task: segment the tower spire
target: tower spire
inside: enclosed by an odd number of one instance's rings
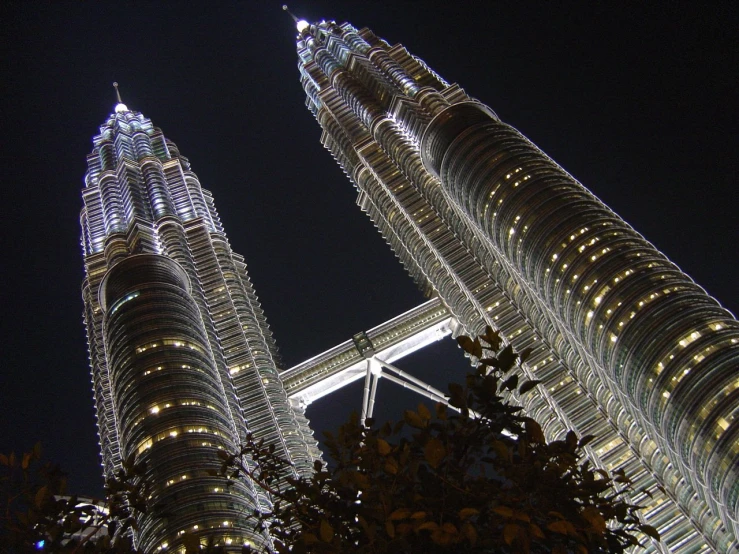
[[[129,111],[126,105],[122,101],[119,89],[119,86],[117,82],[113,82],[113,86],[115,89],[117,101],[115,108],[115,112],[117,113]]]
[[[113,86],[115,89],[117,101],[120,105],[122,102],[122,100],[120,95],[119,86],[117,82],[113,82]]]
[[[298,19],[289,9],[287,5],[283,5],[282,8],[284,11],[288,13],[295,23],[297,28],[298,32],[301,33],[305,30],[310,28],[310,24],[307,21]]]
[[[298,19],[289,9],[287,5],[283,5],[282,8],[287,14],[291,16],[291,17],[294,21],[297,24],[299,20]]]

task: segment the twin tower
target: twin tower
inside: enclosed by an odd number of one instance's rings
[[[323,130],[321,139],[359,192],[357,203],[367,213],[424,293],[439,299],[461,333],[474,334],[490,324],[519,349],[535,349],[521,372],[543,383],[519,401],[552,440],[569,430],[598,436],[587,448],[592,463],[607,469],[624,468],[638,489],[662,485],[654,500],[637,493],[632,500],[650,507],[643,515],[664,537],[647,548],[659,552],[739,552],[739,322],[677,267],[524,136],[457,85],[448,83],[406,49],[345,23],[297,21],[300,80],[310,109]],[[203,188],[187,160],[150,120],[119,102],[93,141],[83,193],[82,242],[86,273],[83,295],[104,476],[110,476],[130,457],[146,461],[155,486],[152,507],[167,506],[168,518],[141,517],[137,545],[148,552],[181,551],[185,532],[239,552],[244,543],[258,547],[269,542],[245,515],[270,506],[269,495],[245,479],[228,488],[208,470],[219,469],[218,450],[233,451],[249,432],[291,460],[294,475],[309,475],[320,454],[302,407],[288,397],[280,375],[275,345],[241,257],[232,251],[209,192]]]

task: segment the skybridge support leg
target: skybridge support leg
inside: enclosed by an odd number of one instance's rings
[[[369,404],[367,414],[367,418],[372,418],[375,404],[375,398],[377,390],[378,383],[381,376],[381,374],[373,374],[371,390],[369,400]]]
[[[445,399],[446,395],[441,391],[435,388],[421,380],[403,371],[389,363],[378,360],[384,368],[393,372],[399,377],[416,385],[422,389],[442,399]]]
[[[367,359],[367,367],[365,379],[364,384],[364,388],[362,408],[361,415],[361,421],[363,425],[367,417],[368,410],[372,376],[372,363],[370,359]]]

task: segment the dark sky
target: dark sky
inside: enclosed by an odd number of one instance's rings
[[[298,78],[293,25],[276,2],[5,2],[0,10],[2,55],[1,281],[0,452],[26,449],[41,439],[47,454],[71,472],[71,488],[81,493],[99,493],[101,485],[80,293],[83,270],[79,238],[80,191],[92,137],[113,108],[112,80],[119,81],[125,104],[151,118],[190,160],[204,187],[211,189],[234,250],[245,255],[251,276],[288,367],[422,302],[421,295],[355,201],[355,190],[319,143],[320,129],[307,110]],[[369,27],[392,44],[401,42],[450,82],[456,82],[522,131],[732,311],[739,309],[736,291],[738,222],[736,200],[739,43],[736,3],[635,3],[422,2],[341,0],[292,2],[291,10],[307,20],[332,19]],[[320,429],[336,423],[348,409],[360,407],[360,389],[323,400],[308,412]],[[404,368],[464,366],[451,341]],[[380,402],[400,406],[389,394]]]

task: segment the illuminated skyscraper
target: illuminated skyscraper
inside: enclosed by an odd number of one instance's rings
[[[593,462],[608,469],[624,468],[639,488],[657,483],[665,488],[652,500],[638,492],[632,500],[649,506],[644,518],[661,531],[663,542],[649,547],[667,552],[739,552],[739,325],[734,317],[599,200],[515,129],[500,121],[494,111],[448,83],[401,45],[391,46],[367,29],[358,30],[346,23],[297,21],[299,68],[308,106],[323,130],[321,139],[358,189],[358,204],[370,217],[421,288],[429,295],[439,295],[465,333],[478,333],[486,324],[498,329],[517,349],[534,348],[523,370],[527,377],[543,381],[535,393],[520,399],[528,414],[540,420],[550,440],[569,429],[599,437],[586,449]]]
[[[209,192],[202,188],[187,159],[143,114],[129,110],[120,100],[94,140],[83,191],[84,206],[81,213],[82,241],[86,275],[82,288],[104,475],[111,476],[131,456],[146,463],[155,488],[149,513],[139,520],[138,545],[149,553],[162,549],[177,551],[185,533],[195,534],[204,545],[209,539],[240,552],[243,544],[264,544],[265,537],[256,532],[247,514],[270,505],[267,496],[244,479],[229,487],[208,472],[220,468],[219,450],[234,451],[249,431],[292,461],[297,474],[307,474],[319,454],[303,413],[292,409],[277,374],[275,345],[250,281],[242,257],[232,252]]]

